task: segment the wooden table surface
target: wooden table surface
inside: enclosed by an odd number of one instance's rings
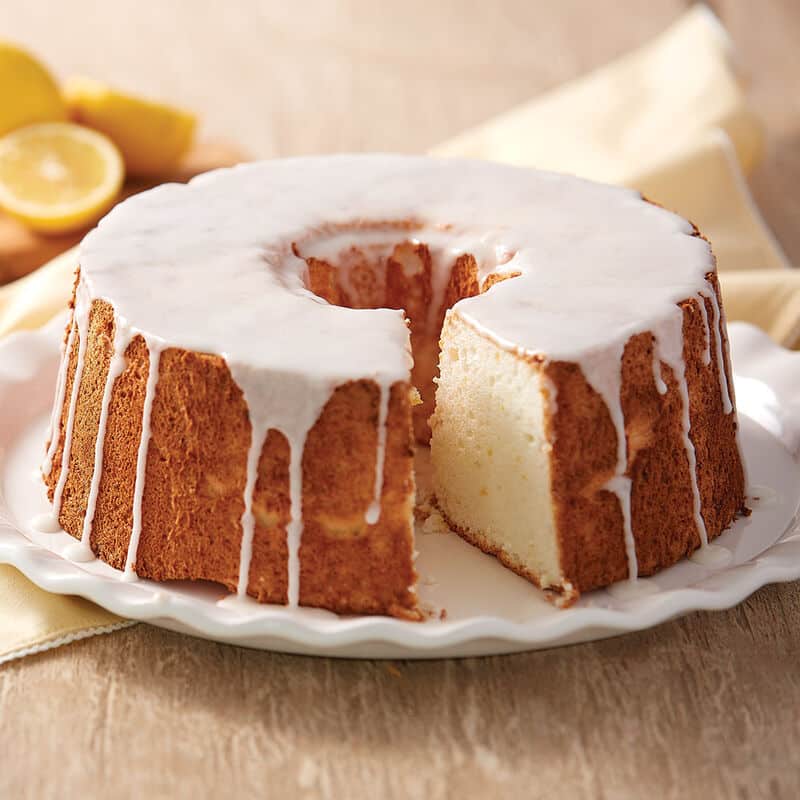
[[[594,644],[508,657],[428,662],[350,662],[262,653],[196,640],[143,625],[12,663],[0,671],[0,797],[219,797],[510,797],[797,798],[800,788],[800,584],[765,588],[733,611],[690,616],[650,631]],[[207,133],[233,137],[257,156],[362,149],[417,151],[645,42],[686,8],[679,0],[627,0],[479,3],[409,0],[402,3],[254,0],[223,3],[62,0],[3,0],[2,36],[26,43],[45,57],[58,73],[86,73],[185,103],[203,113]],[[712,3],[733,35],[770,135],[769,156],[752,181],[758,203],[792,259],[800,265],[797,187],[800,183],[800,5],[797,0]]]

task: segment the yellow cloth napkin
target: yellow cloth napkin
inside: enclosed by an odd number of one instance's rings
[[[717,18],[705,5],[696,5],[652,42],[583,78],[573,81],[460,135],[434,149],[434,154],[480,158],[575,173],[588,178],[632,186],[657,202],[692,220],[709,237],[718,260],[727,317],[756,323],[786,347],[800,344],[800,271],[790,270],[785,255],[762,219],[750,195],[743,173],[755,166],[763,153],[763,131],[759,120],[747,107],[730,39]]]
[[[763,222],[749,194],[744,176],[760,159],[764,138],[758,119],[747,109],[729,38],[716,18],[703,6],[695,6],[653,42],[582,79],[570,83],[436,147],[434,154],[483,158],[575,173],[585,177],[635,186],[651,198],[693,220],[711,240],[719,261],[727,317],[756,323],[785,345],[794,346],[800,339],[800,271],[790,270],[783,253]],[[48,648],[80,636],[105,630],[121,621],[84,601],[42,593],[9,567],[0,568],[0,659]],[[77,254],[72,250],[25,278],[0,290],[0,334],[41,325],[66,306]]]
[[[134,624],[100,608],[89,601],[78,597],[50,594],[37,587],[12,566],[0,565],[0,664],[15,658],[36,653],[94,635],[111,632]]]
[[[0,564],[0,665],[12,659],[37,653],[94,635],[111,632],[135,624],[101,608],[83,598],[52,594],[40,589],[12,566]],[[72,249],[53,260],[47,266],[0,290],[0,337],[12,331],[40,327],[65,308],[65,296],[69,295],[76,263],[76,250]]]

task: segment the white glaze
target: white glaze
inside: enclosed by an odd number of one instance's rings
[[[630,478],[624,475],[617,475],[605,484],[605,488],[617,496],[622,514],[624,542],[628,567],[628,580],[635,581],[638,577],[638,562],[634,535],[632,527],[631,496],[632,482]]]
[[[94,557],[91,547],[91,533],[95,514],[104,457],[104,447],[111,396],[116,379],[124,371],[126,364],[124,353],[129,342],[129,333],[121,320],[115,319],[114,336],[112,343],[112,352],[102,398],[97,437],[95,441],[94,464],[80,542],[78,546],[71,549],[72,560],[89,560]],[[80,557],[76,556],[80,552]]]
[[[445,235],[440,231],[436,231],[436,235],[426,243],[430,253],[432,262],[431,287],[431,300],[426,320],[426,331],[433,332],[443,305],[446,291],[450,277],[450,272],[453,262],[447,243]]]
[[[74,315],[78,339],[78,352],[64,435],[64,440],[59,478],[54,489],[53,502],[53,517],[58,526],[64,490],[68,476],[75,416],[84,366],[88,335],[91,300],[82,282],[79,282],[76,293]],[[69,351],[64,356],[65,361],[69,361]]]
[[[710,324],[708,318],[707,308],[705,303],[706,295],[704,292],[699,292],[696,299],[702,317],[704,328],[704,337],[705,344],[703,354],[703,365],[708,366],[711,361],[711,333]]]
[[[659,394],[664,395],[668,392],[668,388],[663,379],[661,367],[661,362],[657,345],[654,339],[653,346],[653,370],[655,386]]]
[[[146,464],[151,433],[150,423],[152,407],[156,391],[160,364],[161,344],[152,338],[145,338],[149,353],[149,362],[142,418],[142,428],[138,448],[132,514],[132,526],[124,571],[124,577],[129,580],[135,578],[135,568],[139,543],[142,527],[142,502],[145,485]]]
[[[233,611],[241,613],[251,613],[260,606],[257,601],[245,594],[238,593],[226,595],[216,602],[217,607],[227,608]]]
[[[723,342],[724,338],[723,327],[724,322],[722,316],[720,306],[715,293],[713,291],[709,293],[709,299],[712,305],[714,316],[713,327],[714,325],[714,335],[718,372],[723,409],[723,413],[727,415],[731,413],[733,409],[733,404],[731,399],[724,355],[723,350]]]
[[[638,576],[638,566],[631,511],[631,481],[627,474],[627,443],[623,410],[621,403],[622,363],[624,341],[597,358],[581,363],[581,369],[587,381],[601,396],[607,408],[615,429],[617,445],[617,457],[614,476],[603,487],[617,496],[622,515],[624,542],[628,567],[628,578],[635,581]]]
[[[697,469],[696,452],[691,436],[690,403],[683,350],[684,344],[682,332],[683,328],[683,313],[677,305],[671,320],[667,320],[660,325],[654,343],[659,362],[664,361],[671,369],[676,382],[681,402],[681,429],[685,454],[687,459],[692,494],[694,523],[700,539],[701,548],[706,548],[708,544],[707,530],[702,513],[702,500],[697,479]]]
[[[57,533],[62,531],[61,526],[52,511],[42,513],[38,514],[29,521],[29,526],[31,529],[41,533]]]
[[[70,543],[65,547],[63,552],[65,557],[72,561],[84,563],[92,561],[95,557],[90,547],[86,546],[83,541],[76,541]]]
[[[374,525],[379,521],[381,512],[381,500],[383,484],[387,433],[387,425],[390,394],[390,386],[380,386],[379,410],[377,429],[378,439],[376,451],[376,461],[373,499],[365,514],[365,520],[370,525]]]
[[[42,474],[46,477],[51,473],[53,465],[53,458],[60,440],[60,423],[65,397],[69,359],[69,355],[72,350],[76,328],[76,322],[71,318],[69,332],[66,343],[61,346],[61,359],[57,379],[54,404],[49,424],[48,443],[46,454],[41,468]]]
[[[642,201],[638,193],[557,175],[476,162],[387,156],[343,156],[273,161],[201,175],[187,186],[165,185],[120,204],[81,244],[81,294],[113,303],[116,319],[144,335],[151,356],[136,473],[134,519],[125,573],[131,576],[140,534],[150,410],[157,383],[158,355],[165,346],[223,355],[246,400],[253,430],[245,489],[239,595],[245,591],[252,549],[252,499],[262,438],[273,427],[289,440],[291,519],[287,528],[289,603],[298,604],[302,526],[302,458],[306,437],[334,389],[349,380],[370,378],[380,385],[382,410],[393,382],[409,380],[410,356],[409,335],[402,312],[385,309],[348,309],[327,304],[304,287],[307,264],[297,253],[323,257],[326,246],[339,251],[365,239],[377,249],[404,240],[425,241],[434,257],[433,294],[441,296],[447,283],[447,270],[460,254],[474,255],[482,281],[492,272],[519,272],[521,277],[499,283],[480,296],[460,301],[451,312],[464,315],[502,346],[528,354],[577,363],[607,405],[617,432],[618,454],[615,475],[605,488],[617,495],[623,515],[629,575],[636,577],[636,555],[631,521],[624,421],[619,398],[621,355],[630,336],[649,330],[655,332],[654,379],[662,394],[661,359],[675,372],[684,408],[684,439],[693,482],[696,524],[705,544],[689,424],[679,302],[707,291],[712,302],[723,407],[732,410],[722,354],[720,310],[704,276],[715,269],[710,249],[685,220]],[[378,428],[375,497],[365,516],[377,519],[385,446],[385,416]],[[76,329],[85,350],[88,303],[76,307]],[[64,464],[68,464],[77,387],[68,413]],[[414,221],[411,231],[385,226],[387,221]],[[81,350],[75,386],[80,384]]]
[[[237,592],[238,597],[246,597],[252,555],[255,520],[253,512],[254,495],[258,474],[258,466],[267,431],[253,427],[251,433],[251,441],[248,452],[246,480],[244,493],[245,507],[241,520],[242,532],[239,573]]]
[[[288,576],[287,601],[290,606],[299,606],[300,576],[300,559],[299,555],[303,524],[302,519],[302,456],[305,444],[305,438],[291,444],[290,461],[290,519],[287,526]]]
[[[622,600],[635,600],[660,592],[660,587],[651,578],[632,581],[621,581],[607,587],[607,590],[612,597]]]

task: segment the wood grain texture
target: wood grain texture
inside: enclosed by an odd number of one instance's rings
[[[733,611],[692,616],[643,633],[592,644],[523,655],[456,661],[408,662],[339,661],[262,653],[196,640],[142,625],[8,665],[0,674],[0,797],[171,797],[249,796],[351,798],[478,798],[500,796],[591,798],[794,798],[800,788],[798,631],[800,627],[800,586],[767,588]]]
[[[800,584],[766,588],[735,610],[717,614],[697,614],[644,633],[592,644],[509,657],[437,662],[349,662],[259,653],[200,641],[141,625],[10,664],[0,671],[0,797],[54,798],[216,796],[428,798],[510,796],[584,798],[796,798],[800,792]],[[249,0],[225,4],[182,2],[5,0],[2,35],[22,41],[44,55],[59,74],[86,73],[187,104],[203,113],[206,134],[230,136],[257,156],[363,149],[417,151],[607,60],[654,36],[686,6],[678,0],[616,0],[471,4],[454,1],[407,0],[403,3]],[[713,4],[731,30],[771,137],[768,158],[753,179],[757,199],[793,260],[800,263],[800,95],[797,91],[800,8],[795,0],[719,0]]]

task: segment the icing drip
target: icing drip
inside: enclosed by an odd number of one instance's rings
[[[241,598],[246,597],[249,580],[250,565],[252,560],[253,542],[255,527],[255,518],[253,512],[254,494],[258,476],[258,466],[267,431],[252,426],[251,441],[248,452],[247,465],[247,474],[244,492],[245,508],[241,519],[242,533],[239,573],[237,595]]]
[[[97,436],[95,441],[94,464],[86,511],[84,516],[81,540],[77,546],[71,546],[68,557],[76,561],[89,560],[94,557],[91,548],[91,534],[102,472],[105,438],[111,395],[116,379],[124,371],[126,364],[124,353],[130,338],[123,331],[123,322],[115,318],[115,331],[112,346],[112,353],[102,399]]]
[[[90,300],[83,281],[79,281],[76,293],[75,312],[74,312],[79,345],[65,432],[64,446],[62,451],[61,470],[53,495],[53,515],[56,521],[59,520],[64,490],[68,476],[75,416],[85,360],[85,356],[88,338]],[[69,360],[69,351],[65,356],[65,360]]]
[[[622,514],[624,542],[628,566],[628,580],[636,580],[638,576],[638,564],[635,541],[632,526],[630,496],[631,498],[631,481],[627,474],[627,442],[621,396],[623,346],[619,346],[608,351],[600,357],[581,363],[581,369],[587,381],[601,396],[606,406],[616,431],[617,449],[617,458],[614,476],[602,487],[617,496]]]
[[[129,580],[135,579],[134,565],[136,561],[142,526],[142,500],[144,491],[146,467],[151,431],[150,425],[151,411],[157,385],[160,360],[161,346],[146,336],[145,338],[149,353],[149,366],[142,417],[142,427],[137,456],[136,473],[134,487],[132,526],[124,571],[124,579]]]
[[[704,327],[705,346],[703,354],[703,365],[708,366],[711,361],[711,333],[705,301],[707,297],[705,293],[701,291],[697,295],[696,299],[698,307],[701,313]]]
[[[616,495],[619,501],[623,519],[623,527],[624,541],[628,566],[628,580],[636,581],[638,577],[638,562],[634,535],[632,528],[631,503],[631,491],[632,483],[631,479],[623,475],[617,475],[608,482],[604,488]]]
[[[617,462],[614,477],[603,486],[617,496],[623,518],[623,530],[628,567],[628,580],[636,580],[638,573],[635,539],[632,528],[631,499],[632,481],[627,475],[627,449],[624,418],[621,403],[622,348],[589,359],[584,358],[579,363],[587,381],[602,397],[615,427],[617,436]],[[681,423],[684,448],[688,463],[693,503],[693,515],[703,551],[709,547],[706,527],[701,508],[701,499],[697,478],[696,452],[690,436],[691,423],[689,398],[683,349],[683,311],[675,305],[671,315],[658,326],[658,334],[653,336],[653,363],[657,389],[662,394],[666,393],[667,387],[662,378],[660,365],[662,360],[670,366],[675,377],[681,401]]]
[[[377,430],[378,438],[376,459],[374,493],[373,500],[367,510],[365,517],[366,522],[370,525],[376,524],[380,518],[381,512],[381,498],[383,485],[387,430],[387,424],[390,395],[390,387],[380,384],[380,391],[378,426]]]
[[[711,568],[720,568],[725,566],[731,562],[733,555],[729,549],[715,544],[706,544],[690,556],[690,560],[697,564]]]
[[[60,439],[60,420],[64,405],[69,359],[69,354],[71,353],[77,326],[74,318],[70,324],[70,329],[66,344],[62,344],[61,357],[57,380],[54,404],[49,425],[49,442],[45,458],[42,464],[42,472],[45,477],[50,475],[53,465],[53,458]]]
[[[427,334],[435,334],[436,326],[444,301],[447,288],[455,261],[453,257],[445,243],[432,244],[428,236],[426,242],[431,258],[431,301],[427,311],[426,330]]]
[[[67,559],[78,562],[88,562],[94,560],[95,557],[90,546],[85,546],[82,540],[73,542],[67,545],[64,550],[64,554]]]
[[[657,342],[654,337],[653,344],[653,371],[655,384],[658,394],[665,395],[669,389],[663,379],[661,367],[661,362]]]
[[[299,553],[301,541],[303,524],[302,513],[302,457],[305,441],[305,436],[301,446],[291,445],[290,464],[290,519],[287,525],[288,579],[287,597],[289,606],[295,607],[299,605],[300,580],[300,568]]]
[[[723,352],[723,334],[722,327],[723,323],[721,311],[717,298],[716,293],[712,291],[709,295],[714,315],[713,323],[716,354],[723,408],[723,412],[726,416],[731,413],[733,409],[726,372],[726,367]]]
[[[734,399],[731,394],[733,390],[728,382],[722,344],[723,340],[722,335],[725,320],[715,292],[712,287],[708,293],[702,291],[697,294],[704,321],[706,338],[706,347],[703,358],[704,365],[708,366],[711,362],[712,334],[705,302],[706,298],[711,302],[714,315],[714,324],[715,332],[713,336],[715,345],[721,396],[724,414],[728,416],[734,409]],[[742,454],[739,426],[736,421],[735,442],[746,483],[746,463]]]
[[[637,600],[656,593],[660,590],[659,586],[654,582],[652,578],[618,582],[607,587],[608,593],[616,599],[624,601],[633,600]]]
[[[351,309],[330,305],[305,289],[306,262],[293,253],[296,242],[306,255],[338,254],[363,244],[383,254],[387,220],[414,220],[413,227],[387,237],[425,242],[433,259],[432,306],[440,306],[453,260],[468,252],[475,256],[481,281],[499,266],[520,276],[457,303],[454,310],[502,347],[550,360],[576,363],[605,402],[617,432],[617,457],[614,475],[605,487],[618,496],[623,516],[629,575],[635,579],[637,568],[630,509],[631,491],[620,389],[622,352],[631,335],[655,332],[653,372],[658,392],[666,392],[660,361],[672,367],[681,393],[683,438],[690,466],[696,523],[705,543],[682,349],[682,314],[677,304],[709,289],[705,276],[715,268],[710,249],[687,222],[662,209],[643,203],[638,193],[556,175],[478,162],[385,156],[344,156],[264,162],[201,176],[187,186],[165,185],[118,205],[81,244],[81,278],[74,336],[89,322],[83,286],[93,298],[112,298],[116,317],[144,336],[151,354],[136,475],[133,526],[125,573],[131,578],[140,534],[150,410],[155,392],[160,348],[173,347],[222,355],[245,398],[252,426],[243,511],[239,595],[246,591],[255,525],[252,504],[264,432],[274,428],[289,442],[291,519],[287,527],[289,604],[299,603],[303,497],[302,460],[307,436],[337,385],[368,377],[380,384],[382,408],[395,381],[409,381],[409,332],[401,312],[384,309]],[[715,293],[711,292],[724,413],[733,410],[723,360],[722,319]],[[378,521],[385,454],[385,415],[379,423],[375,497],[366,514]],[[709,359],[711,327],[701,295]],[[67,451],[77,393],[74,389],[68,418]],[[347,286],[355,276],[345,269],[341,280]],[[321,241],[317,235],[333,229],[338,233]],[[555,392],[548,392],[553,412],[557,407]]]
[[[243,533],[237,595],[241,598],[245,597],[252,554],[252,544],[255,526],[252,517],[253,490],[256,484],[259,457],[267,431],[274,429],[286,437],[290,450],[289,476],[290,518],[286,530],[288,561],[287,569],[288,605],[298,605],[300,585],[299,553],[302,535],[303,484],[302,461],[307,437],[337,385],[326,380],[314,381],[301,374],[293,373],[280,375],[277,380],[260,382],[254,379],[252,366],[231,360],[228,364],[235,382],[242,388],[252,427],[251,441],[248,454],[245,507],[242,523]]]
[[[693,503],[693,514],[696,528],[703,548],[708,546],[707,531],[701,508],[701,498],[697,478],[697,467],[695,447],[691,439],[690,405],[683,349],[683,314],[680,308],[676,307],[671,319],[662,324],[656,342],[661,357],[672,369],[676,382],[681,401],[681,426],[684,448],[688,463]]]
[[[365,263],[385,265],[393,253],[396,240],[403,237],[403,232],[385,224],[361,230],[356,241],[350,230],[323,231],[315,236],[295,243],[295,253],[302,259],[314,258],[336,267],[336,280],[338,285],[351,300],[359,296],[360,292],[357,280],[353,281],[353,273]],[[375,282],[372,288],[376,302],[385,296],[386,282],[386,270],[369,270],[370,276]]]
[[[41,533],[56,533],[62,531],[58,520],[51,510],[37,515],[31,520],[29,524],[32,529]]]

